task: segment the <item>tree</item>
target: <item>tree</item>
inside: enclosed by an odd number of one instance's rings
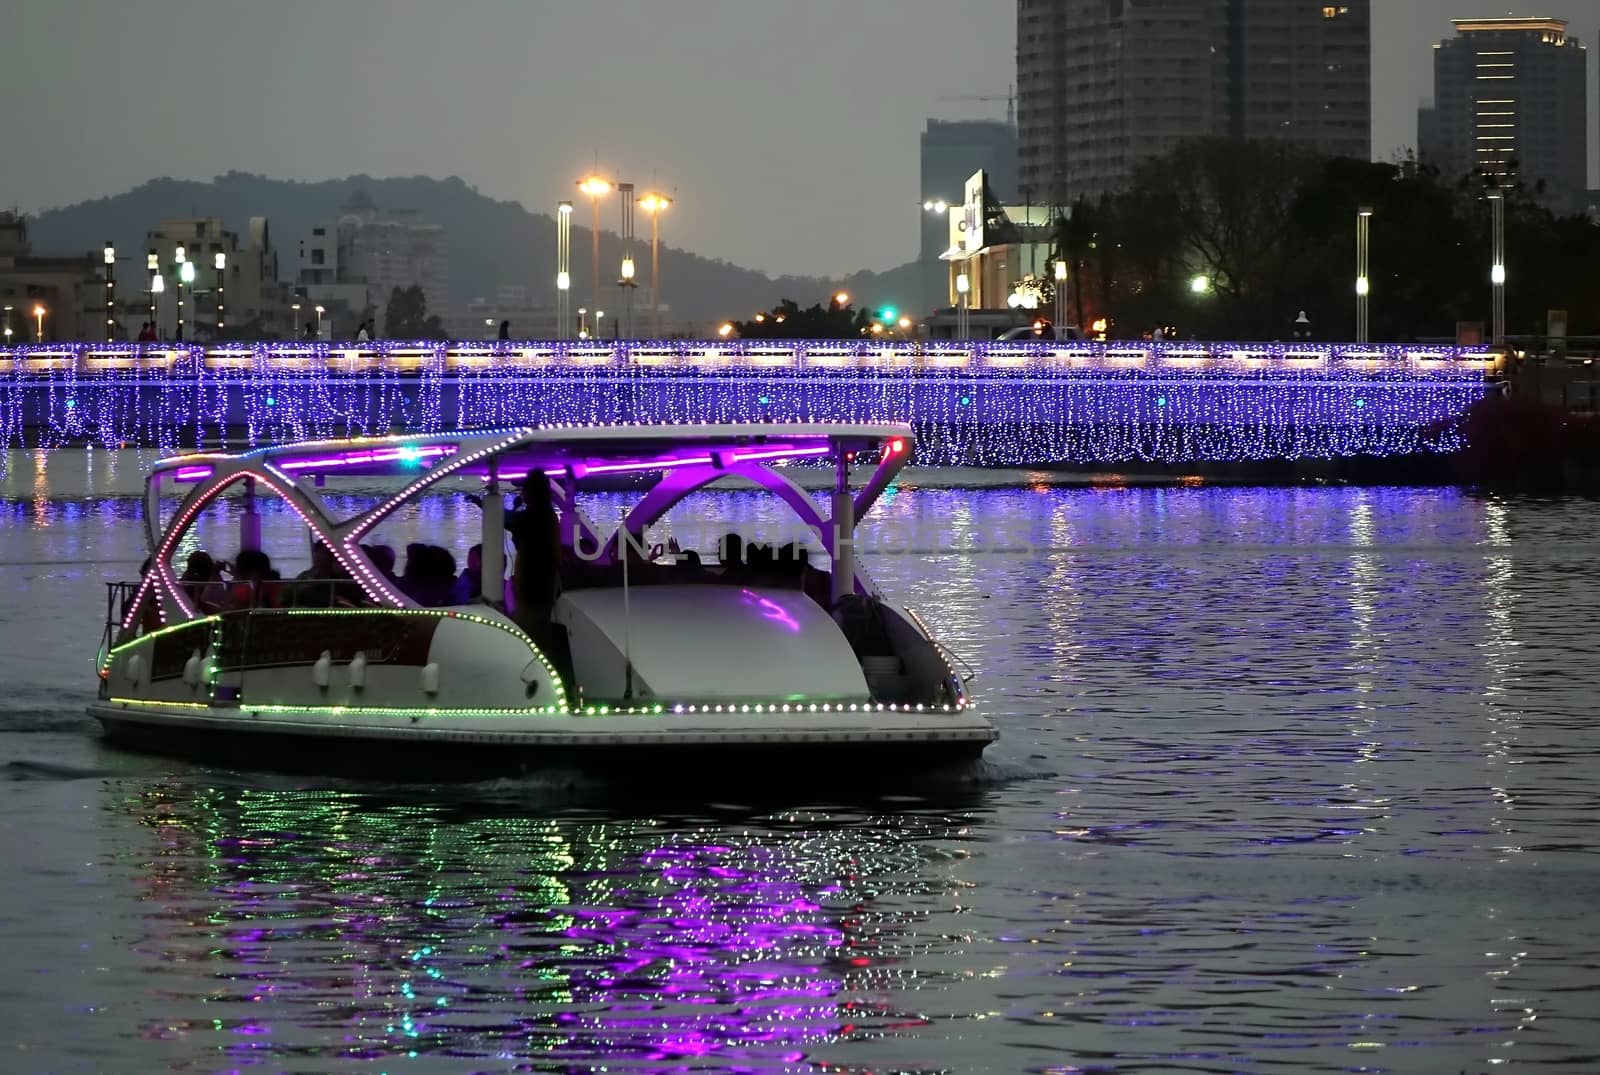
[[[777,305],[749,320],[735,323],[739,336],[745,339],[854,339],[864,334],[870,328],[871,318],[867,311],[830,301],[826,307],[816,304],[803,309],[793,300],[784,297]]]
[[[419,284],[405,288],[397,286],[391,292],[386,307],[384,323],[386,336],[393,339],[418,340],[444,340],[447,336],[439,316],[427,314],[426,297]]]

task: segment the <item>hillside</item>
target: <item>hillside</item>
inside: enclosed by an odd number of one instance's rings
[[[208,215],[221,217],[230,229],[242,232],[250,216],[267,217],[286,272],[294,239],[314,224],[330,221],[356,192],[364,192],[378,207],[418,210],[427,222],[442,225],[446,233],[452,303],[464,303],[480,296],[492,297],[500,285],[526,285],[535,296],[547,292],[555,275],[556,224],[550,214],[530,213],[518,203],[490,199],[460,179],[351,177],[317,182],[294,182],[232,171],[209,182],[157,179],[115,196],[81,203],[30,217],[30,237],[40,253],[67,253],[98,249],[108,237],[123,249],[142,249],[145,232],[165,216]],[[908,291],[916,278],[913,264],[880,274],[860,274],[836,280],[788,276],[776,278],[662,243],[661,250],[664,296],[678,318],[706,321],[769,307],[785,296],[808,303],[843,285],[864,297],[880,295],[884,302]],[[579,290],[588,263],[589,229],[573,226],[574,274]],[[615,234],[602,230],[602,264],[620,264],[621,251]]]

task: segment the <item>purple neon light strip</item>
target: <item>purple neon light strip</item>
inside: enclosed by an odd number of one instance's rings
[[[179,481],[199,481],[207,478],[214,472],[212,467],[185,467],[177,469],[174,473],[174,478]]]
[[[343,453],[339,455],[277,462],[278,467],[286,471],[352,466],[375,462],[385,462],[447,456],[455,453],[459,447],[454,445],[441,446],[425,446],[416,448],[384,449]]]

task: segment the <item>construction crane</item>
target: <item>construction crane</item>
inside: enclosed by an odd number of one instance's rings
[[[935,98],[939,101],[964,101],[989,102],[1004,101],[1006,105],[1006,124],[1014,126],[1015,122],[1016,97],[1014,87],[1010,87],[1005,94],[964,95],[942,96]]]

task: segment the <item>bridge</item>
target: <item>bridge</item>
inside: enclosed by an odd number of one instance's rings
[[[1452,452],[1461,442],[1453,421],[1485,393],[1496,356],[1479,348],[1282,343],[1114,342],[1109,343],[869,341],[585,341],[142,344],[39,344],[0,349],[0,448],[48,448],[80,444],[181,449],[375,433],[559,422],[599,423],[761,419],[908,420],[919,428],[918,464],[1018,465],[1330,459]]]

